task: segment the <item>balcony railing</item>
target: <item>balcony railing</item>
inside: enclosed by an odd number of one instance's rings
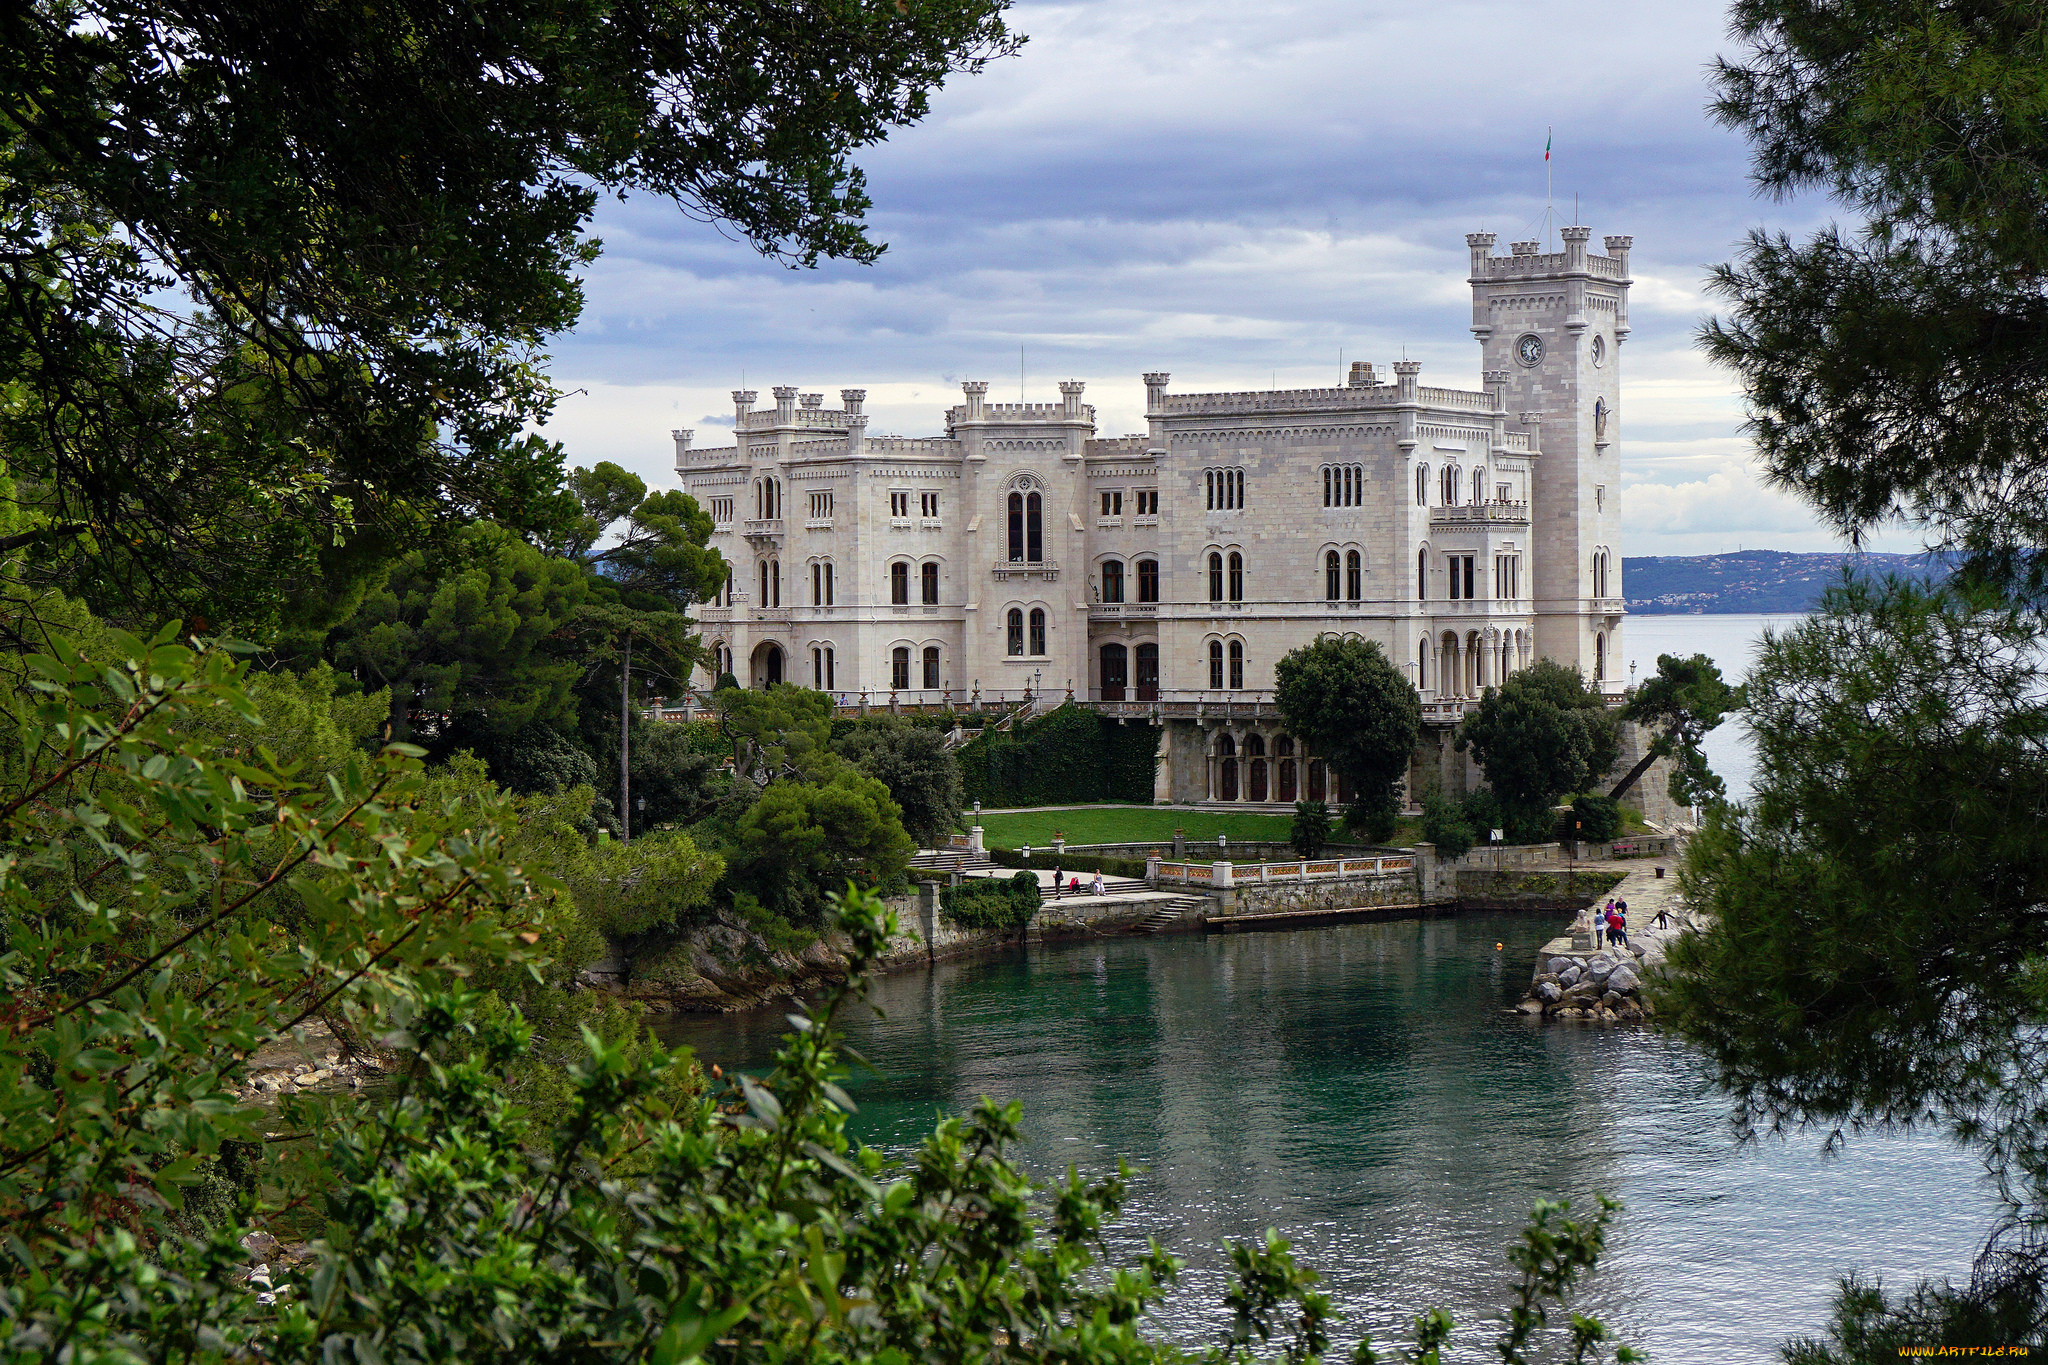
[[[1059,575],[1058,562],[1051,560],[1025,561],[1016,560],[999,560],[994,564],[993,575],[998,582],[1014,578],[1030,579],[1037,578],[1049,581],[1056,580]]]
[[[1089,604],[1090,619],[1110,619],[1153,618],[1159,614],[1159,603],[1104,603],[1098,602]]]
[[[1525,501],[1496,501],[1477,504],[1444,506],[1431,509],[1430,520],[1433,525],[1452,523],[1487,523],[1526,524],[1530,521],[1529,504]]]

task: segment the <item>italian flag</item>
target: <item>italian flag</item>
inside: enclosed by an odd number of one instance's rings
[[[1552,139],[1550,130],[1546,129],[1546,144],[1544,154],[1544,159],[1546,163],[1551,159],[1551,147]]]

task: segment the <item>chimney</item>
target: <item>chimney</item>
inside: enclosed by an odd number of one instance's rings
[[[1515,242],[1510,244],[1512,256],[1533,256],[1539,253],[1540,242],[1535,240]]]
[[[816,410],[822,407],[823,393],[802,394],[800,400],[801,406],[806,409]]]

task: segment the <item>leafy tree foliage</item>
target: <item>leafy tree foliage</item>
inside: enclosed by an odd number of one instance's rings
[[[0,366],[19,387],[0,414],[0,437],[44,520],[18,534],[49,548],[31,567],[60,568],[107,605],[202,598],[217,618],[340,616],[383,559],[447,520],[485,517],[519,529],[559,525],[576,514],[559,496],[560,452],[521,433],[547,414],[556,394],[539,367],[547,337],[574,324],[582,303],[578,275],[599,250],[586,229],[601,192],[653,191],[792,263],[877,255],[861,224],[868,200],[852,154],[922,116],[934,88],[1013,49],[998,0],[926,0],[765,16],[755,7],[378,0],[344,7],[233,0],[194,6],[139,0],[28,0],[0,16],[0,83],[9,120],[0,144]]]
[[[1625,826],[1619,805],[1613,798],[1590,793],[1575,796],[1572,806],[1572,815],[1576,834],[1580,840],[1593,843],[1604,843],[1617,837]]]
[[[574,730],[577,712],[573,692],[581,667],[557,648],[557,638],[584,607],[591,587],[582,569],[568,561],[548,556],[499,527],[479,522],[458,532],[449,557],[417,551],[403,558],[349,620],[335,629],[322,646],[330,658],[368,685],[389,690],[391,737],[408,741],[423,724],[446,741],[490,748],[536,725],[558,731]]]
[[[1341,771],[1353,785],[1356,801],[1347,821],[1363,827],[1375,842],[1391,837],[1399,808],[1396,785],[1404,779],[1420,734],[1420,699],[1414,687],[1386,657],[1375,642],[1326,636],[1283,657],[1276,666],[1276,706],[1290,733]]]
[[[1559,796],[1583,789],[1612,769],[1619,751],[1615,722],[1597,691],[1590,689],[1577,671],[1545,658],[1489,689],[1457,730],[1456,747],[1473,751],[1498,802],[1512,842],[1537,842],[1550,837],[1549,809]]]
[[[819,924],[829,895],[851,882],[865,888],[890,888],[899,884],[916,846],[905,832],[897,808],[885,784],[841,763],[834,772],[818,782],[787,779],[771,783],[737,823],[734,848],[729,860],[735,885],[754,895],[767,908],[799,926]]]
[[[933,847],[958,823],[963,807],[960,761],[945,747],[943,734],[933,726],[909,725],[894,717],[882,717],[860,724],[832,742],[834,750],[861,771],[885,783],[900,810],[904,828],[919,847]]]
[[[831,749],[832,703],[829,695],[786,682],[764,690],[720,689],[713,693],[721,730],[732,744],[735,770],[764,781],[780,775],[813,776],[836,770],[839,764]]]
[[[2036,5],[1920,4],[1899,0],[1742,0],[1732,7],[1734,35],[1749,51],[1716,69],[1716,116],[1751,140],[1757,184],[1779,196],[1820,188],[1838,197],[1860,220],[1854,232],[1830,225],[1802,243],[1759,232],[1714,281],[1730,310],[1702,333],[1708,353],[1742,377],[1758,450],[1772,479],[1796,491],[1851,537],[1900,516],[1920,524],[1936,543],[1970,553],[1977,569],[2032,595],[2048,584],[2048,568],[2036,553],[2048,531],[2048,354],[2037,343],[2048,314],[2048,134],[2043,91],[2048,89],[2048,17]]]
[[[1676,759],[1667,787],[1672,800],[1688,806],[1705,804],[1724,795],[1726,786],[1708,765],[1701,747],[1705,735],[1718,727],[1729,713],[1742,707],[1742,691],[1724,682],[1717,665],[1704,653],[1686,657],[1660,654],[1656,673],[1635,689],[1622,712],[1622,719],[1651,728],[1655,734],[1644,756],[1607,795],[1618,800],[1639,780],[1658,756]]]

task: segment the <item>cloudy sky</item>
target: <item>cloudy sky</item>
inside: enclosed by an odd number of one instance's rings
[[[1096,0],[1086,4],[1018,4],[1010,21],[1031,39],[1020,55],[942,92],[929,119],[867,154],[875,236],[890,246],[879,264],[787,271],[654,198],[607,206],[598,223],[606,253],[588,277],[585,320],[555,347],[555,374],[570,390],[549,429],[577,463],[613,459],[658,485],[672,483],[670,428],[695,427],[698,445],[729,444],[732,388],[868,389],[872,432],[936,434],[962,379],[983,379],[1005,400],[1025,396],[1050,401],[1061,378],[1084,379],[1104,436],[1143,429],[1141,371],[1169,370],[1176,389],[1335,383],[1339,359],[1421,359],[1425,383],[1478,388],[1463,233],[1485,227],[1506,241],[1533,234],[1543,214],[1545,126],[1554,127],[1554,202],[1601,234],[1633,233],[1632,335],[1622,355],[1628,420],[1623,453],[1629,555],[1837,546],[1795,500],[1761,488],[1741,434],[1740,395],[1693,350],[1692,333],[1711,305],[1701,281],[1753,225],[1802,230],[1827,214],[1825,203],[1766,203],[1750,191],[1743,143],[1705,118],[1705,68],[1728,45],[1722,8],[1702,0],[1223,3]]]

